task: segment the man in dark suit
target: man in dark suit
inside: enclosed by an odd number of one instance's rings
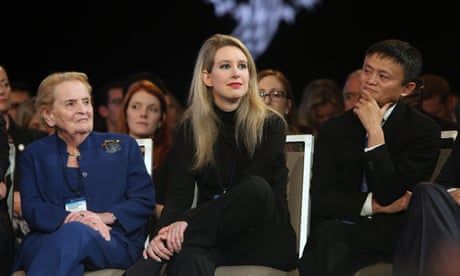
[[[460,139],[457,135],[452,152],[434,182],[424,182],[417,185],[413,192],[407,211],[408,218],[397,243],[394,258],[394,276],[403,276],[460,275],[460,190]]]
[[[437,160],[440,141],[440,128],[433,120],[414,108],[399,100],[403,97],[410,94],[417,86],[416,80],[421,71],[422,59],[418,50],[406,42],[393,39],[379,42],[371,46],[365,53],[361,76],[361,97],[353,108],[342,115],[329,119],[321,128],[317,137],[315,146],[311,185],[311,232],[299,265],[300,275],[316,276],[338,275],[343,276],[352,275],[361,268],[385,260],[391,260],[395,243],[404,221],[404,211],[409,201],[412,188],[421,181],[429,179]]]

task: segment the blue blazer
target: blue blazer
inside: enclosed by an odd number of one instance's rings
[[[85,197],[88,210],[96,212],[113,212],[118,219],[118,223],[112,226],[111,236],[125,244],[131,257],[136,258],[142,249],[145,238],[145,226],[155,206],[155,194],[152,180],[147,172],[142,154],[136,141],[130,136],[124,134],[92,132],[79,147],[80,154],[78,174],[68,174],[66,165],[68,156],[65,142],[55,134],[33,142],[27,146],[20,159],[21,177],[21,193],[23,214],[31,229],[31,233],[36,232],[50,233],[59,228],[68,214],[65,208],[65,201],[80,196]]]

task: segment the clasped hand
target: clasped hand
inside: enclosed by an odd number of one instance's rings
[[[64,222],[64,224],[69,222],[73,222],[76,221],[82,223],[95,230],[96,231],[98,231],[105,240],[110,241],[111,238],[110,233],[111,228],[110,226],[105,224],[100,216],[96,213],[86,210],[84,211],[78,211],[69,213]]]
[[[448,193],[450,193],[450,194],[453,198],[457,204],[458,205],[460,206],[460,189],[456,188],[458,189],[454,189]]]
[[[161,228],[156,236],[149,242],[148,246],[144,249],[143,254],[144,259],[147,259],[149,257],[156,261],[160,262],[162,260],[169,260],[172,255],[181,251],[184,238],[184,233],[187,227],[188,227],[188,223],[184,221],[177,221],[165,227]]]
[[[388,205],[380,205],[374,198],[372,201],[372,206],[373,212],[374,214],[379,213],[385,213],[389,214],[396,213],[406,210],[410,201],[411,195],[412,197],[412,192],[410,191],[406,191],[405,194],[390,204]]]

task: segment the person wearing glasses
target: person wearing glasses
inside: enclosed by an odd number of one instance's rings
[[[298,111],[299,124],[301,132],[309,134],[317,135],[320,126],[331,117],[338,115],[344,112],[344,102],[340,86],[332,79],[325,78],[321,79],[316,79],[310,82],[304,89]]]
[[[299,134],[300,132],[298,126],[297,111],[290,82],[286,76],[280,71],[272,69],[265,69],[258,72],[257,79],[258,77],[259,94],[263,99],[266,104],[274,109],[282,115],[283,115],[287,122],[288,126],[288,134]]]

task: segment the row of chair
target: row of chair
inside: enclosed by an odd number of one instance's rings
[[[311,168],[313,160],[314,144],[314,136],[305,134],[295,134],[286,136],[286,160],[289,171],[289,179],[287,187],[288,205],[290,212],[292,224],[297,236],[297,248],[300,256],[308,238],[310,219],[310,201],[309,194],[311,174]],[[298,270],[286,272],[269,267],[245,265],[246,266],[221,266],[216,269],[215,276],[299,276]],[[434,180],[450,154],[454,140],[456,139],[457,131],[443,131],[441,134],[442,146],[437,164],[434,172],[432,178]],[[366,267],[355,273],[355,276],[388,276],[392,275],[392,265],[388,263],[380,263]],[[86,272],[84,276],[122,276],[125,270],[115,269],[103,269],[98,271]],[[147,141],[143,140],[138,140],[140,146],[149,148],[154,147]],[[145,155],[146,165],[151,164],[151,155]],[[12,276],[22,276],[26,274],[23,271],[17,272]]]

